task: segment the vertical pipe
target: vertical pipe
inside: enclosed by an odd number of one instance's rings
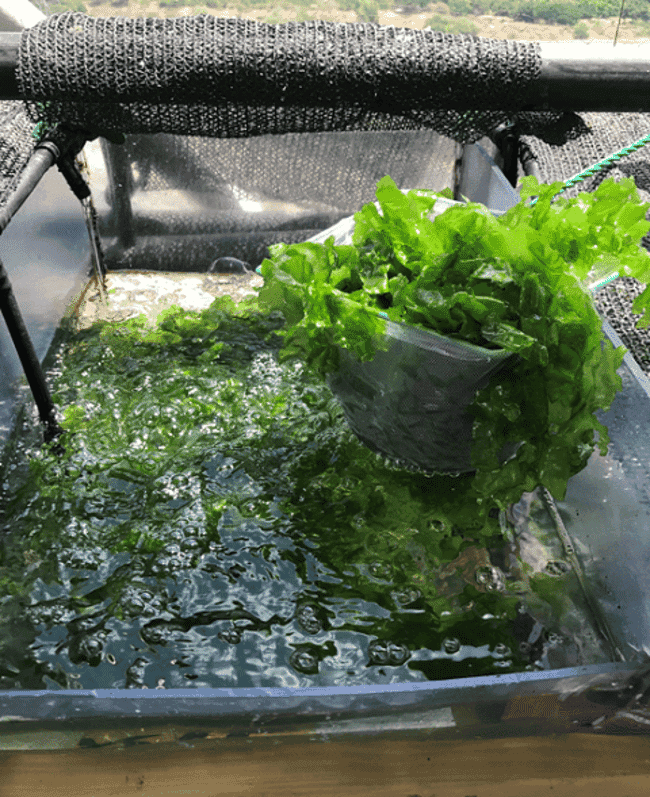
[[[493,133],[492,138],[499,150],[503,162],[502,169],[504,175],[513,187],[517,186],[518,172],[518,156],[519,152],[518,139],[518,135],[515,127],[512,122],[505,122],[497,127]]]
[[[50,442],[61,434],[62,430],[56,420],[56,410],[41,365],[30,338],[19,308],[7,273],[0,259],[0,308],[25,373],[39,412],[40,419],[44,426],[44,437],[46,442]]]
[[[111,204],[118,236],[118,242],[121,249],[129,249],[135,245],[135,237],[132,207],[131,203],[132,185],[129,160],[124,145],[115,145],[104,139],[100,139],[102,150],[107,163]]]

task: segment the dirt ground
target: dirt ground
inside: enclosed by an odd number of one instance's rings
[[[209,9],[193,6],[161,8],[157,2],[148,0],[128,0],[128,4],[116,6],[112,3],[103,3],[88,6],[88,13],[94,16],[165,17],[191,16],[201,13],[209,13],[221,17],[240,17],[261,21],[284,22],[296,20],[296,8],[286,9],[269,2],[266,8],[239,9],[235,7],[220,9]],[[574,39],[572,26],[533,24],[514,21],[507,17],[485,15],[469,17],[478,30],[478,35],[489,38],[537,41],[565,41]],[[359,19],[354,11],[342,11],[334,0],[323,0],[308,7],[303,6],[302,18],[323,19],[340,22],[355,22]],[[391,11],[378,11],[379,24],[418,29],[425,28],[427,20],[436,14],[433,3],[429,10],[418,13],[410,13]],[[613,40],[618,22],[617,18],[585,21],[591,40]],[[650,41],[650,25],[642,34],[637,23],[623,21],[617,41],[637,42]]]

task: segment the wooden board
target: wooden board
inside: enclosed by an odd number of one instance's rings
[[[650,792],[650,738],[643,736],[612,736],[578,733],[548,737],[440,741],[384,735],[356,735],[329,741],[320,737],[260,737],[212,739],[184,745],[166,743],[125,748],[114,747],[38,752],[0,752],[0,797],[158,797],[162,795],[258,795],[262,797],[393,797],[613,797],[646,797]]]

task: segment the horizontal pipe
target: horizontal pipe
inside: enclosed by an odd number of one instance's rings
[[[650,106],[650,46],[646,44],[630,44],[613,46],[611,42],[541,42],[542,69],[537,85],[538,96],[534,100],[535,109],[611,112],[646,112]]]
[[[616,112],[645,112],[650,106],[650,44],[619,44],[615,46],[610,42],[540,42],[542,61],[540,77],[531,87],[531,98],[526,108],[513,110],[562,110]],[[0,99],[47,100],[43,97],[22,97],[19,92],[16,71],[21,33],[0,32]],[[472,97],[462,97],[459,93],[457,110],[471,109]],[[120,101],[147,102],[145,90],[139,97],[120,96]],[[501,107],[493,110],[509,110]]]

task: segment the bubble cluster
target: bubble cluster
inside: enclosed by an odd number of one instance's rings
[[[318,608],[310,604],[304,604],[297,610],[296,617],[298,623],[303,630],[309,634],[317,634],[322,630],[323,624],[318,615]]]
[[[369,644],[368,653],[371,664],[378,665],[399,666],[405,663],[410,655],[408,648],[404,645],[390,641],[374,640]]]
[[[235,628],[231,628],[222,631],[218,633],[218,638],[223,641],[233,645],[240,643],[242,638],[242,633],[240,629]]]
[[[562,560],[550,560],[546,565],[544,569],[545,573],[549,575],[559,577],[564,575],[572,569],[570,564]]]
[[[503,592],[505,589],[505,577],[502,571],[497,567],[488,565],[477,568],[475,572],[475,581],[487,591],[492,592]]]

